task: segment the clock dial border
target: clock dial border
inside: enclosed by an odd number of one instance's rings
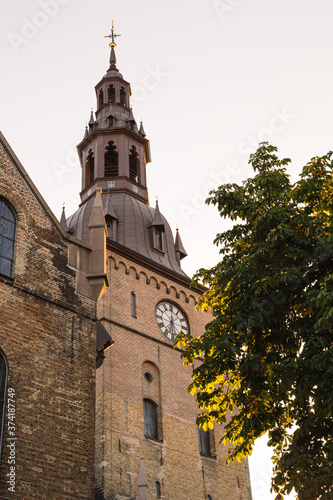
[[[168,300],[160,300],[155,307],[155,317],[158,327],[165,337],[174,342],[177,336],[181,333],[189,333],[190,330],[189,323],[186,313],[180,308],[178,304]]]

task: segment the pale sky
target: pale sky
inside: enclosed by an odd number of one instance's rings
[[[214,266],[218,259],[218,251],[212,242],[216,233],[228,228],[228,223],[220,219],[216,209],[203,204],[210,190],[225,182],[241,182],[253,173],[247,163],[249,155],[263,139],[279,147],[280,157],[291,157],[290,174],[295,181],[302,167],[313,156],[326,154],[332,147],[332,122],[333,94],[332,90],[333,4],[330,0],[143,0],[16,0],[3,3],[0,19],[2,59],[0,103],[1,109],[1,130],[56,216],[60,218],[63,201],[68,217],[78,208],[81,179],[80,168],[76,154],[76,146],[82,139],[91,108],[97,109],[94,88],[108,68],[109,50],[107,36],[114,18],[116,32],[122,35],[117,41],[117,66],[132,88],[134,115],[138,123],[142,118],[147,137],[151,141],[152,161],[147,168],[150,201],[153,206],[158,195],[160,209],[174,231],[178,223],[183,243],[189,255],[183,262],[183,269],[191,276],[198,268]],[[262,439],[250,460],[253,500],[271,500],[269,458],[272,454]]]

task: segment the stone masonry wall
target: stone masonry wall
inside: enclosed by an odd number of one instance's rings
[[[41,499],[63,500],[75,498],[91,500],[94,496],[94,415],[95,393],[95,303],[91,300],[80,297],[75,293],[75,272],[68,268],[68,245],[46,209],[32,190],[8,153],[0,144],[0,195],[7,199],[16,213],[17,223],[13,279],[0,276],[0,347],[7,359],[9,369],[8,388],[14,389],[15,398],[15,493],[8,490],[9,457],[8,408],[5,415],[1,455],[0,482],[0,499]]]

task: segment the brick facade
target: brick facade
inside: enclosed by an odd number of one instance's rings
[[[244,463],[232,464],[226,468],[227,448],[218,444],[222,431],[217,425],[211,437],[213,458],[199,455],[198,430],[195,422],[198,411],[194,396],[187,396],[187,388],[190,382],[191,367],[183,367],[179,352],[160,330],[155,319],[155,306],[162,300],[172,301],[186,314],[193,335],[201,334],[209,318],[209,313],[197,313],[194,306],[198,294],[189,288],[165,277],[114,252],[110,252],[107,266],[110,287],[98,304],[98,313],[106,328],[111,331],[115,344],[107,351],[104,363],[97,371],[97,424],[96,439],[97,473],[98,482],[103,486],[106,499],[128,499],[138,494],[139,459],[143,456],[148,482],[148,499],[156,499],[155,484],[158,480],[161,485],[161,498],[168,500],[204,500],[209,494],[213,500],[249,500]],[[157,404],[158,414],[159,441],[144,438],[143,398],[149,398]],[[132,317],[131,298],[132,291],[136,297],[136,317]],[[152,374],[152,381],[147,381],[144,376],[147,371]]]
[[[8,443],[12,442],[8,430],[9,420],[8,399],[6,405],[2,445],[0,479],[0,499],[90,499],[94,498],[94,429],[96,340],[95,335],[96,302],[90,297],[77,294],[79,272],[68,267],[68,252],[90,252],[88,245],[82,245],[66,236],[2,136],[0,136],[0,195],[9,202],[16,216],[15,256],[12,278],[0,275],[0,347],[8,362],[8,389],[13,389],[15,410],[15,451],[14,471],[15,475],[15,491],[9,491],[8,475],[10,471]]]

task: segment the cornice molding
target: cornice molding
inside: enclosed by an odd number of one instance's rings
[[[141,265],[146,268],[176,283],[193,292],[195,292],[201,295],[207,290],[204,287],[198,286],[191,286],[191,279],[186,275],[181,275],[174,271],[164,266],[159,264],[140,254],[122,245],[107,238],[107,249],[121,256],[125,257],[134,262]]]

